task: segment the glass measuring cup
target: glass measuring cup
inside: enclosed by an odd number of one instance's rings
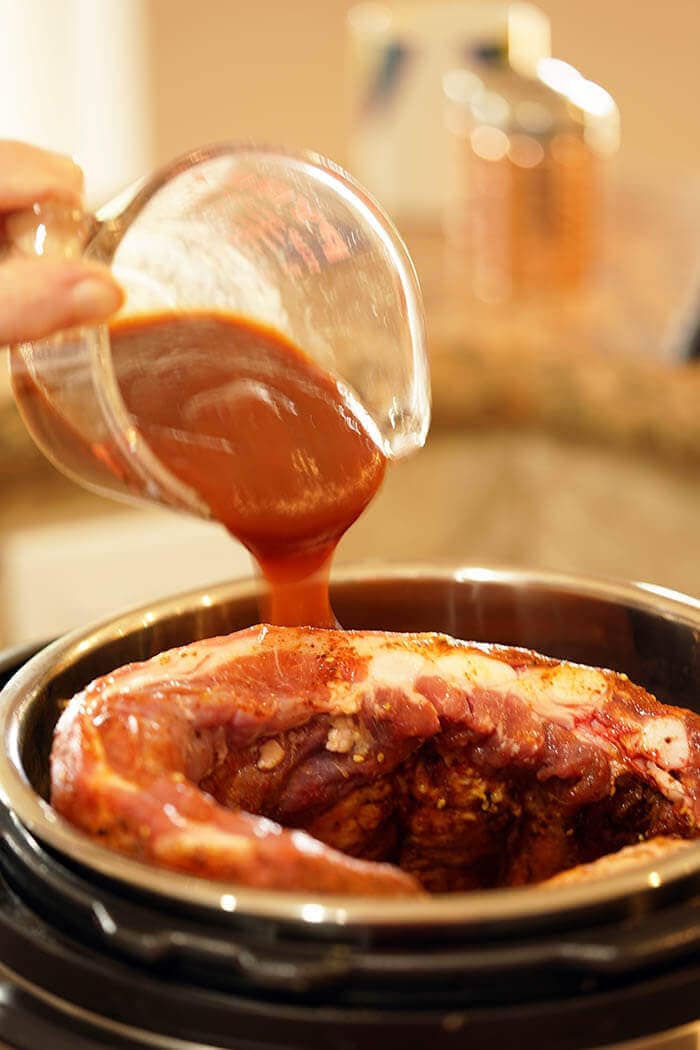
[[[15,217],[8,227],[16,248],[24,252],[77,254],[110,264],[127,295],[123,316],[208,309],[244,316],[281,332],[339,380],[361,412],[368,431],[387,458],[399,458],[423,444],[429,424],[429,384],[421,299],[416,275],[403,243],[382,210],[344,171],[312,153],[293,155],[251,145],[223,145],[195,150],[130,189],[91,217],[46,204]],[[160,503],[205,516],[212,514],[204,499],[160,462],[141,432],[138,416],[127,409],[121,394],[107,326],[79,329],[11,349],[13,391],[26,424],[39,447],[58,468],[89,488],[113,497]]]

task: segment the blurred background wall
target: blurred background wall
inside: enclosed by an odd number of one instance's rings
[[[143,0],[0,0],[0,137],[32,141],[47,148],[78,155],[86,171],[91,200],[99,201],[144,172],[153,159],[149,70],[150,14]]]
[[[76,152],[86,167],[92,198],[104,197],[153,163],[161,163],[194,145],[222,139],[253,138],[296,147],[312,147],[344,163],[346,155],[345,21],[351,0],[161,0],[0,0],[0,135],[33,139],[50,147]],[[622,164],[628,172],[654,181],[700,177],[698,126],[700,11],[698,0],[641,3],[637,0],[541,0],[539,5],[552,19],[554,52],[609,88],[621,108],[623,128]]]
[[[198,0],[144,0],[152,87],[154,154],[161,161],[191,146],[210,140],[251,137],[291,146],[314,148],[344,162],[346,153],[345,58],[345,22],[350,0]],[[538,4],[552,19],[553,53],[580,68],[614,95],[622,113],[623,141],[622,162],[626,169],[654,180],[700,176],[700,118],[698,114],[700,71],[697,47],[700,36],[700,3],[696,0],[669,0],[665,3],[630,0],[541,0]]]

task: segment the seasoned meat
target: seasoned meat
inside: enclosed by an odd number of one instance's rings
[[[532,883],[654,836],[691,838],[700,824],[700,716],[662,704],[622,675],[550,659],[526,650],[456,641],[438,634],[399,634],[258,626],[226,637],[199,642],[123,668],[95,681],[70,701],[57,726],[51,761],[52,805],[71,822],[114,849],[174,869],[260,887],[346,893],[399,895]]]

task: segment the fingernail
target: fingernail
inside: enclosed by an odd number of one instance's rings
[[[73,286],[69,294],[73,310],[76,316],[76,321],[95,321],[103,319],[117,311],[123,302],[123,295],[117,286],[110,282],[94,277],[88,277]]]

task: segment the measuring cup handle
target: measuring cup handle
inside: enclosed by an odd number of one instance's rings
[[[5,254],[29,257],[76,258],[82,255],[86,246],[94,237],[100,224],[94,215],[61,201],[49,201],[35,204],[30,208],[6,215],[4,226]]]

